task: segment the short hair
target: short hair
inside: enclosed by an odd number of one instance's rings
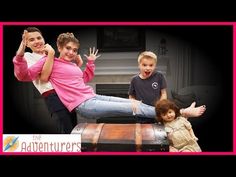
[[[141,53],[140,53],[138,57],[138,63],[140,63],[143,58],[147,58],[152,59],[156,62],[154,63],[157,63],[157,58],[156,54],[150,51],[145,51]]]
[[[42,36],[42,33],[38,28],[34,27],[27,27],[25,30],[28,32],[39,32]]]

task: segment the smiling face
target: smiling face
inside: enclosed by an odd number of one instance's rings
[[[43,50],[45,42],[43,36],[38,32],[28,32],[27,35],[26,39],[26,43],[27,47],[28,47],[35,53],[42,54],[43,52]]]
[[[170,122],[174,120],[176,115],[174,110],[173,109],[169,109],[166,113],[162,113],[161,115],[161,119],[162,118],[164,122]]]
[[[67,61],[71,61],[75,59],[77,55],[78,51],[78,44],[77,44],[73,42],[67,42],[69,43],[65,44],[66,45],[61,48],[60,46],[58,49],[60,53],[60,58],[61,58]]]
[[[139,75],[142,79],[146,79],[150,77],[154,71],[156,67],[156,63],[154,59],[149,57],[145,57],[141,59],[139,63],[140,75]]]
[[[62,33],[58,36],[57,40],[57,44],[58,50],[60,53],[60,54],[59,58],[63,59],[67,61],[71,61],[75,59],[77,56],[78,51],[80,44],[79,45],[79,40],[75,37],[73,33],[66,32],[68,33]]]

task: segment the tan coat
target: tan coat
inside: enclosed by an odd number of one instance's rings
[[[171,147],[170,146],[170,151],[185,152],[201,152],[201,149],[197,142],[198,138],[194,135],[191,124],[186,118],[182,117],[177,117],[176,119],[170,122],[166,122],[165,125],[165,129],[168,135],[168,137],[170,141]]]

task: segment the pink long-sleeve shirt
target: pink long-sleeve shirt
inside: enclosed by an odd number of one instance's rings
[[[91,87],[85,84],[85,83],[90,81],[94,76],[94,72],[95,68],[94,61],[88,61],[85,70],[83,71],[75,64],[71,62],[66,61],[62,59],[55,58],[54,61],[52,72],[49,79],[63,104],[66,106],[69,111],[71,111],[85,101],[95,96],[96,95]],[[37,79],[38,75],[40,74],[44,64],[46,57],[42,58],[35,64],[28,68],[26,60],[22,57],[16,55],[13,60],[15,73],[18,79],[22,81],[31,81]]]

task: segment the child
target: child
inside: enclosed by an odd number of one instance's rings
[[[134,76],[131,80],[128,94],[130,99],[133,99],[141,101],[146,104],[149,105],[154,106],[154,103],[158,100],[167,99],[167,95],[166,88],[167,86],[166,81],[162,73],[156,71],[157,59],[157,57],[153,52],[149,51],[145,51],[141,53],[140,53],[138,57],[138,66],[140,70],[140,73]],[[143,123],[153,123],[156,121],[153,119],[149,119],[141,117],[138,120],[138,122]]]
[[[129,98],[131,99],[135,99],[141,101],[146,104],[153,106],[154,106],[154,103],[158,100],[167,99],[167,95],[166,88],[167,86],[166,81],[162,73],[155,71],[157,62],[157,57],[153,52],[149,51],[143,51],[138,57],[138,64],[140,71],[140,73],[134,76],[131,81],[130,83],[129,94]]]
[[[53,88],[51,83],[47,81],[50,74],[48,71],[43,69],[40,75],[37,79],[32,82],[36,88],[44,98],[52,118],[57,121],[57,133],[70,133],[74,127],[74,123],[76,119],[75,114],[70,113],[61,101]],[[38,28],[34,27],[29,27],[24,30],[22,36],[22,40],[16,53],[17,56],[22,56],[24,57],[28,67],[30,67],[39,61],[42,57],[46,56],[54,58],[54,50],[52,50],[50,45],[48,44],[45,45],[45,42],[41,32]],[[18,80],[21,80],[21,76],[24,71],[20,69],[14,72],[15,75]],[[80,57],[75,57],[79,59],[77,59],[78,66],[81,66],[83,62]],[[25,52],[26,47],[30,48],[32,52]],[[45,67],[49,64],[49,68],[53,66],[46,62]]]
[[[90,47],[90,52],[89,56],[85,55],[88,61],[87,62],[85,70],[83,71],[73,63],[71,62],[77,54],[79,46],[79,42],[77,38],[71,33],[63,33],[58,36],[57,43],[58,50],[60,54],[59,58],[52,59],[45,57],[29,68],[27,68],[25,60],[22,56],[16,56],[13,60],[16,70],[20,70],[25,71],[21,76],[24,81],[33,80],[38,77],[43,67],[46,59],[47,60],[53,63],[53,67],[50,67],[51,71],[50,80],[59,97],[65,106],[66,106],[70,112],[74,110],[82,117],[95,119],[103,117],[131,116],[134,115],[155,119],[155,107],[147,105],[134,100],[126,99],[117,97],[105,96],[95,94],[93,90],[90,86],[86,85],[86,83],[93,79],[94,75],[95,66],[94,61],[99,57],[98,50],[92,49]],[[190,108],[184,109],[184,113],[194,117],[199,116],[206,110],[201,106],[197,108]],[[135,106],[137,109],[133,109]]]
[[[201,152],[201,148],[199,146],[197,142],[198,138],[195,136],[191,125],[189,121],[185,118],[180,116],[180,111],[176,104],[170,100],[164,99],[162,100],[157,101],[155,108],[157,117],[157,120],[163,123],[164,123],[165,129],[168,135],[168,138],[170,142],[170,152]]]

